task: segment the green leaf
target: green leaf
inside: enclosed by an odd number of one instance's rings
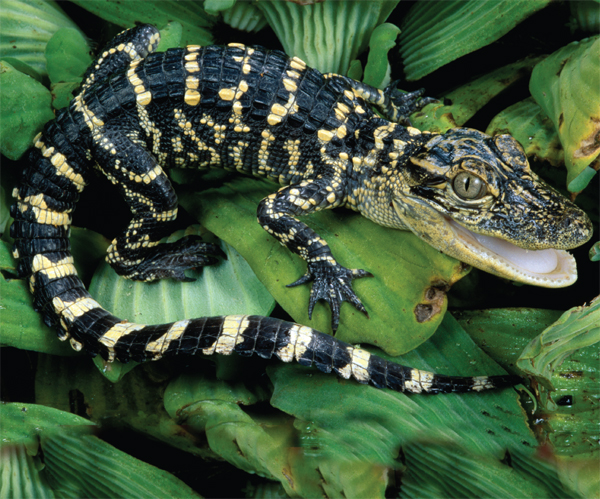
[[[574,2],[569,2],[572,18],[572,24],[577,28],[590,33],[597,33],[600,29],[600,0],[581,0]]]
[[[579,192],[587,183],[578,178],[589,164],[595,164],[600,153],[600,72],[597,67],[600,56],[600,38],[599,36],[566,45],[536,65],[530,79],[530,91],[537,102],[554,123],[565,152],[565,162],[568,170],[567,187],[571,192]],[[584,173],[585,178],[589,183],[590,177]]]
[[[500,0],[491,2],[452,0],[442,2],[420,2],[413,5],[403,21],[399,44],[407,80],[412,81],[417,80],[456,59],[485,46],[500,38],[518,24],[535,12],[545,7],[551,0]]]
[[[34,485],[44,484],[43,491],[49,497],[53,497],[52,491],[60,497],[199,497],[194,491],[170,474],[137,460],[90,434],[90,430],[94,427],[89,421],[74,415],[43,406],[27,404],[1,404],[0,409],[3,425],[2,453],[8,448],[22,455],[26,444],[29,453],[35,456],[27,461],[24,470],[19,465],[19,461],[2,462],[2,477],[13,475],[21,480],[13,479],[12,490],[28,490]],[[41,453],[36,457],[38,444]],[[7,493],[3,482],[3,496]],[[31,474],[38,475],[32,479]]]
[[[446,94],[439,102],[432,103],[426,106],[419,112],[413,114],[410,119],[414,126],[422,130],[428,130],[441,133],[451,128],[464,125],[481,108],[502,92],[529,74],[535,65],[542,58],[529,58],[502,67],[484,75]],[[443,100],[448,100],[452,103],[446,106]]]
[[[355,60],[351,62],[351,63],[347,73],[347,76],[351,78],[359,81],[362,79],[363,71],[362,64],[360,60]]]
[[[528,461],[534,463],[530,473],[519,472],[511,460],[511,466],[488,457],[467,452],[457,446],[432,444],[428,442],[419,442],[402,448],[408,469],[402,480],[402,497],[419,499],[425,497],[437,498],[458,497],[518,499],[527,498],[536,499],[562,497],[573,497],[568,490],[547,482],[553,478],[557,482],[555,470],[546,471],[542,462],[529,458]],[[511,458],[516,453],[510,452]]]
[[[377,88],[384,88],[390,81],[390,66],[388,60],[388,52],[395,46],[396,40],[400,31],[398,27],[392,24],[385,23],[378,26],[371,35],[369,46],[369,53],[364,74],[363,82]]]
[[[209,45],[213,43],[213,39],[210,30],[214,22],[214,18],[206,13],[197,2],[180,2],[176,0],[146,0],[142,3],[137,1],[125,1],[115,2],[103,0],[72,0],[79,6],[106,20],[125,28],[129,28],[136,24],[143,23],[149,23],[161,28],[171,22],[175,21],[181,24],[183,28],[181,44]]]
[[[600,342],[600,299],[594,299],[589,306],[575,307],[565,312],[560,318],[529,343],[518,360],[517,364],[520,369],[535,377],[543,385],[552,390],[556,389],[553,385],[556,378],[555,374],[563,362],[578,349],[594,345]],[[550,400],[548,409],[556,408]]]
[[[67,107],[74,96],[72,92],[80,86],[80,81],[70,81],[68,82],[62,82],[56,83],[51,85],[52,103],[53,108],[59,110],[65,107]]]
[[[363,268],[373,273],[374,279],[366,278],[354,281],[354,288],[369,312],[370,320],[347,303],[341,306],[340,325],[336,337],[346,342],[375,344],[389,353],[398,354],[411,350],[431,336],[441,321],[447,305],[445,290],[465,274],[464,265],[442,254],[408,232],[384,228],[355,213],[348,211],[327,211],[307,216],[307,223],[328,242],[336,259],[349,268]],[[315,307],[312,320],[308,319],[307,309],[310,286],[285,287],[305,273],[306,264],[263,230],[256,222],[256,209],[260,200],[276,190],[272,184],[248,178],[238,178],[220,187],[204,191],[199,195],[193,192],[179,193],[180,204],[204,226],[237,249],[248,262],[257,276],[284,309],[298,322],[322,331],[330,331],[330,309],[320,302]]]
[[[25,444],[28,448],[37,450],[37,445],[40,434],[46,431],[50,432],[63,428],[82,426],[86,429],[92,429],[96,426],[89,421],[76,415],[40,405],[17,403],[1,403],[0,408],[0,418],[3,424],[1,445]]]
[[[600,299],[596,298],[589,306],[577,307],[565,312],[558,321],[546,329],[526,347],[517,363],[520,368],[534,376],[541,383],[534,385],[541,410],[532,417],[543,418],[542,436],[550,445],[556,456],[556,460],[561,479],[565,485],[580,493],[582,497],[597,497],[600,489],[600,476],[592,470],[597,470],[600,459],[600,450],[598,446],[600,431],[598,427],[600,392],[599,377]],[[547,385],[552,391],[544,390]]]
[[[3,0],[0,12],[0,24],[2,28],[0,35],[0,58],[8,57],[17,59],[33,68],[39,75],[46,76],[46,59],[44,55],[45,48],[47,43],[55,32],[64,27],[75,29],[82,34],[81,30],[69,19],[60,7],[58,2],[54,2],[43,0]],[[23,69],[16,66],[20,71]]]
[[[552,310],[521,308],[507,309],[465,310],[458,312],[453,312],[453,315],[478,346],[505,369],[511,373],[522,374],[516,369],[515,365],[523,350],[530,341],[549,325],[556,321],[562,312]]]
[[[25,151],[30,148],[34,137],[42,129],[44,124],[54,117],[51,107],[51,94],[44,86],[34,79],[18,71],[4,61],[0,61],[0,85],[2,89],[0,96],[0,114],[2,118],[0,122],[0,152],[12,160],[19,159]]]
[[[256,4],[266,17],[270,26],[274,30],[286,53],[291,56],[297,56],[313,67],[324,73],[329,72],[345,74],[353,60],[366,48],[373,29],[385,20],[398,2],[397,0],[387,1],[380,0],[360,2],[356,1],[348,2],[333,1],[305,4],[275,0],[264,0]]]
[[[77,30],[70,28],[62,28],[55,33],[49,41],[46,47],[45,52],[47,63],[47,68],[50,79],[52,83],[79,81],[92,62],[92,58],[90,55],[90,48],[86,38]]]
[[[249,414],[239,406],[252,406],[258,402],[268,400],[270,394],[258,387],[249,390],[242,382],[233,383],[221,381],[195,375],[182,375],[168,385],[165,391],[165,407],[170,416],[196,434],[204,432],[211,450],[240,469],[279,481],[286,485],[285,470],[288,465],[288,456],[293,445],[293,428],[289,425],[289,417],[275,411]]]
[[[596,241],[590,249],[589,254],[589,256],[590,260],[595,262],[600,261],[600,241]]]
[[[578,492],[582,498],[591,499],[598,499],[600,496],[600,485],[598,482],[598,465],[600,461],[600,457],[597,452],[585,457],[576,456],[572,458],[570,457],[557,456],[556,459],[561,479],[566,486]],[[592,424],[596,424],[597,421]]]
[[[163,52],[171,48],[176,48],[181,47],[181,41],[183,33],[183,26],[178,22],[170,22],[166,27],[160,30],[161,39],[157,48],[156,49],[157,52]]]
[[[213,459],[216,455],[204,445],[198,445],[198,439],[183,427],[176,424],[169,416],[163,406],[163,393],[168,379],[173,375],[172,370],[182,363],[178,360],[169,370],[169,364],[164,362],[146,363],[131,372],[118,383],[108,380],[89,360],[87,356],[66,359],[54,355],[38,354],[35,382],[35,402],[64,411],[85,411],[92,421],[100,425],[118,419],[119,424],[155,439],[205,459]],[[187,359],[185,363],[189,365],[194,361]]]
[[[492,135],[508,133],[517,139],[524,148],[528,157],[533,156],[539,160],[547,161],[554,166],[564,165],[564,152],[557,133],[551,121],[532,97],[530,97],[507,108],[493,118],[486,130],[487,134]]]
[[[237,0],[204,0],[204,8],[207,13],[211,15],[218,15],[221,11],[229,9],[234,6]]]
[[[23,62],[19,59],[12,57],[1,57],[1,60],[7,63],[17,70],[33,78],[37,81],[43,84],[45,79],[41,74],[36,71],[33,67]]]
[[[255,3],[246,1],[238,1],[229,9],[222,11],[223,21],[232,27],[239,30],[249,32],[257,32],[264,28],[267,24],[267,20],[260,9],[256,5]]]
[[[0,481],[0,497],[7,498],[17,498],[34,497],[37,499],[55,498],[55,494],[40,470],[43,469],[43,464],[39,458],[32,456],[25,445],[21,444],[16,444],[12,445],[4,445],[0,447],[0,475],[2,479]]]
[[[12,197],[7,195],[4,186],[0,186],[0,238],[6,232],[8,231],[10,220],[11,222],[10,212],[10,208]]]

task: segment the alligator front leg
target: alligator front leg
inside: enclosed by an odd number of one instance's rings
[[[290,250],[303,258],[307,263],[307,273],[287,287],[291,287],[313,281],[308,310],[310,319],[315,305],[320,299],[329,303],[332,311],[332,328],[334,332],[338,329],[340,305],[344,301],[349,302],[368,316],[367,311],[352,289],[352,279],[373,275],[363,269],[349,269],[339,264],[333,256],[327,242],[308,226],[296,219],[293,215],[302,215],[343,205],[344,195],[337,180],[327,180],[320,179],[303,181],[299,184],[286,187],[262,200],[257,211],[258,220],[262,227],[276,238]]]

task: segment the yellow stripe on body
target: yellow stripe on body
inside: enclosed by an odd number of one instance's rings
[[[62,326],[65,331],[68,331],[68,325],[65,319],[67,319],[70,323],[74,322],[77,318],[82,316],[90,310],[98,308],[102,308],[101,305],[90,297],[80,297],[73,301],[64,301],[59,297],[53,297],[52,304],[56,313],[60,316],[60,321]],[[59,340],[65,340],[69,335],[59,336]],[[72,347],[77,350],[75,346]]]
[[[66,158],[62,153],[56,153],[49,158],[54,167],[55,165],[55,173],[60,176],[64,177],[71,181],[79,192],[83,191],[83,190],[86,185],[86,183],[81,175],[75,172],[68,162]]]
[[[191,320],[184,320],[173,323],[167,332],[156,340],[149,343],[146,347],[146,352],[153,354],[153,360],[159,359],[170,346],[171,342],[179,340],[185,331]]]
[[[477,392],[480,391],[488,389],[494,388],[494,384],[489,380],[489,377],[485,376],[476,376],[478,377],[473,377],[473,383],[472,390]]]
[[[405,382],[405,390],[414,393],[422,393],[423,391],[427,392],[432,388],[433,382],[434,373],[423,371],[416,369],[411,369],[411,379]]]
[[[243,338],[242,334],[249,325],[248,316],[246,315],[232,315],[225,317],[221,332],[216,341],[209,347],[202,350],[205,355],[211,355],[215,353],[226,355],[232,353],[236,345],[242,342]]]
[[[109,355],[108,362],[111,362],[115,360],[116,355],[114,348],[119,339],[134,332],[145,328],[147,326],[133,323],[118,323],[106,332],[98,341],[100,343],[107,347]]]
[[[70,275],[77,275],[76,269],[73,263],[74,261],[72,256],[66,257],[56,262],[53,262],[42,254],[34,255],[32,262],[32,275],[30,278],[30,284],[32,288],[35,281],[35,273],[42,273],[50,280],[61,278]]]
[[[361,349],[357,348],[353,348],[352,352],[352,356],[351,367],[353,377],[360,382],[366,383],[370,380],[370,376],[368,372],[369,359],[371,355],[368,351]]]
[[[17,206],[20,212],[24,214],[30,209],[34,214],[35,222],[42,225],[67,226],[71,225],[71,216],[67,213],[63,212],[59,212],[41,208],[37,206],[32,206],[23,201],[18,201]]]

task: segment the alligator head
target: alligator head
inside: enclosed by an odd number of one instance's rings
[[[401,223],[431,245],[449,255],[488,272],[513,280],[545,287],[565,287],[576,281],[577,273],[574,258],[566,251],[581,245],[591,238],[592,232],[591,222],[585,213],[562,195],[539,179],[530,168],[523,149],[517,141],[509,135],[489,136],[473,129],[457,128],[440,135],[433,135],[399,172],[404,177],[399,190],[392,199],[392,206]]]

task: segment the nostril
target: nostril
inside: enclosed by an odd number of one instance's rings
[[[565,227],[569,227],[570,226],[572,222],[572,218],[569,216],[565,216],[562,221],[562,225]]]

